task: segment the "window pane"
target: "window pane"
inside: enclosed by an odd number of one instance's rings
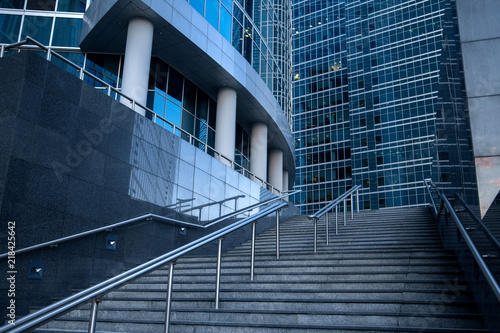
[[[243,27],[235,20],[233,20],[233,29],[232,44],[235,49],[240,53],[242,53],[242,44],[243,36],[242,38],[243,31]]]
[[[84,0],[59,0],[58,5],[58,11],[73,12],[79,12],[83,13],[85,10],[86,5],[86,1]]]
[[[199,13],[203,16],[204,16],[204,0],[190,0],[189,2],[192,7]]]
[[[180,104],[181,104],[182,99],[183,77],[181,74],[172,68],[170,68],[169,73],[168,91],[168,95],[173,98]]]
[[[53,11],[55,10],[55,6],[56,0],[28,0],[27,7],[27,9],[38,10]]]
[[[180,127],[181,112],[181,106],[177,104],[170,100],[167,100],[167,108],[165,118],[172,123],[177,126]]]
[[[22,33],[22,39],[24,39],[27,35],[33,38],[44,45],[48,45],[50,40],[50,36],[52,25],[53,18],[49,17],[25,16],[23,28]]]
[[[79,44],[80,33],[82,24],[82,19],[62,18],[56,18],[54,29],[54,32],[52,44],[54,46],[66,46],[77,47]]]
[[[203,91],[199,90],[198,91],[197,98],[196,117],[200,118],[206,122],[207,121],[208,101],[208,97]]]
[[[19,34],[21,20],[21,16],[17,15],[5,15],[1,14],[0,17],[0,43],[13,43],[17,42]]]
[[[221,3],[229,10],[231,10],[232,6],[232,0],[221,0]]]
[[[209,23],[218,30],[219,5],[219,1],[217,0],[206,0],[206,18]]]
[[[24,0],[0,0],[0,8],[10,8],[23,9],[24,5]]]
[[[230,13],[226,10],[225,9],[221,9],[220,26],[220,32],[226,40],[231,41],[231,25],[232,17]]]
[[[60,55],[69,60],[80,67],[83,67],[84,59],[84,54],[80,53],[58,52]],[[53,56],[52,58],[51,56],[51,61],[60,67],[73,74],[74,75],[78,75],[79,77],[79,71],[78,71],[72,66],[66,63],[58,58]]]
[[[184,85],[184,92],[183,107],[194,115],[195,113],[195,107],[196,91],[196,87],[193,83],[186,79]]]
[[[118,66],[120,60],[119,56],[114,55],[96,54],[87,54],[87,58],[85,68],[88,71],[92,74],[103,80],[107,83],[115,87],[117,86],[117,82]],[[99,87],[103,85],[88,76],[86,76],[83,78],[86,82],[96,87]]]

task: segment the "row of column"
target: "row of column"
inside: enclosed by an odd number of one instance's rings
[[[265,182],[269,182],[272,186],[281,191],[288,191],[288,172],[283,169],[283,152],[278,149],[273,149],[268,152],[268,126],[264,123],[254,123],[251,129],[250,154],[250,171],[257,177]],[[237,94],[234,89],[225,87],[218,91],[217,101],[215,149],[230,160],[234,162],[236,123],[236,104]]]
[[[126,42],[122,84],[122,93],[143,105],[147,103],[148,84],[154,32],[154,26],[149,20],[142,18],[134,18],[129,21]],[[268,156],[268,129],[265,123],[255,123],[251,130],[250,170],[254,175],[264,181],[268,182],[274,187],[282,191],[288,190],[288,172],[283,169],[283,151],[276,149],[270,150]],[[231,161],[234,161],[235,153],[236,118],[236,108],[237,94],[234,89],[225,87],[218,90],[216,121],[215,149]],[[130,106],[130,101],[125,98],[120,98],[123,104]],[[144,115],[146,111],[140,108],[134,108],[139,113]]]

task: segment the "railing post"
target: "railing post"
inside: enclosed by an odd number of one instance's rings
[[[5,49],[5,45],[2,44],[0,47],[0,58],[4,56]]]
[[[91,309],[89,325],[88,332],[91,333],[95,333],[98,305],[101,301],[101,299],[99,298],[94,300],[93,301],[92,307]]]
[[[255,253],[255,242],[256,224],[258,222],[254,221],[252,224],[252,230],[251,249],[251,271],[250,269],[251,277],[251,281],[255,280],[254,279],[254,271]]]
[[[168,288],[167,297],[166,313],[165,322],[165,333],[168,333],[169,331],[170,320],[171,312],[172,289],[173,283],[173,273],[175,262],[171,262],[169,268]]]
[[[219,238],[218,243],[218,254],[217,261],[216,282],[216,294],[215,305],[215,309],[219,309],[220,293],[220,288],[221,268],[222,247],[222,238]]]
[[[336,205],[335,208],[335,219],[336,231],[336,235],[338,235],[338,205]]]
[[[51,60],[51,48],[49,47],[46,52],[47,52],[46,60],[49,61]]]
[[[360,189],[356,190],[356,198],[357,202],[356,207],[357,207],[357,211],[359,214],[359,190]]]
[[[280,259],[280,240],[279,236],[280,232],[280,225],[279,227],[280,218],[279,216],[280,210],[277,210],[276,213],[276,243],[277,259]]]
[[[328,214],[330,213],[326,212],[325,218],[326,224],[326,245],[329,245],[329,221]]]
[[[344,210],[343,210],[344,226],[346,226],[346,211],[347,207],[346,203],[346,199],[344,199],[343,202]]]
[[[316,218],[314,218],[314,253],[318,252],[317,251],[317,223],[318,219]]]
[[[352,192],[350,196],[351,206],[351,219],[353,219],[354,204],[353,199],[353,194]]]

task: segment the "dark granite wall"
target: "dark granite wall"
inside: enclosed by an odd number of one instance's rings
[[[6,244],[8,221],[15,221],[16,243],[17,249],[150,213],[196,222],[198,218],[198,209],[182,214],[166,207],[176,203],[178,199],[194,199],[190,204],[195,206],[242,194],[246,197],[238,201],[239,208],[273,196],[269,192],[181,139],[35,54],[24,52],[0,59],[0,234],[1,244]],[[144,220],[129,227],[114,230],[109,233],[118,237],[116,252],[105,248],[107,233],[101,233],[25,254],[16,254],[16,315],[26,314],[29,306],[48,304],[52,298],[67,295],[75,288],[80,289],[163,253],[216,229],[188,228],[186,236],[179,233],[179,225]],[[42,280],[28,279],[30,260],[44,261],[45,267]],[[0,307],[6,309],[8,285],[4,276],[6,269],[1,268]],[[212,219],[218,214],[220,208],[216,205],[203,210],[202,222]],[[275,219],[269,218],[259,222],[259,229],[263,230],[271,226]],[[223,207],[223,214],[234,210],[234,200]],[[231,237],[225,247],[241,242],[241,238]],[[282,213],[283,218],[297,212],[293,208]],[[208,246],[203,252],[212,254],[216,246]],[[238,234],[249,237],[249,227]],[[0,253],[7,252],[6,246],[2,246]],[[6,267],[6,260],[0,260],[1,265]]]

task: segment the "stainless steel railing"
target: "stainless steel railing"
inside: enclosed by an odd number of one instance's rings
[[[174,124],[165,118],[157,114],[152,110],[124,94],[118,89],[79,66],[62,56],[51,48],[44,45],[32,38],[28,36],[22,41],[8,45],[0,44],[0,58],[4,56],[6,50],[13,49],[33,49],[33,47],[28,47],[27,44],[31,43],[38,48],[47,53],[46,59],[50,61],[51,57],[54,56],[73,68],[78,72],[78,76],[82,81],[87,76],[100,83],[105,88],[100,90],[104,90],[107,95],[111,97],[113,91],[116,99],[119,95],[122,102],[122,98],[128,101],[132,110],[143,110],[152,117],[152,121],[159,124],[159,120],[163,122],[161,126],[165,128],[165,124],[170,127],[173,134],[179,136],[187,141],[192,145],[199,147],[204,147],[201,150],[217,159],[219,161],[229,166],[246,177],[254,181],[263,187],[276,194],[281,196],[281,191],[269,183],[258,177],[253,173],[219,152],[209,145],[178,126]]]
[[[452,217],[461,236],[465,242],[476,263],[492,290],[496,298],[500,303],[500,287],[494,276],[488,267],[467,230],[463,223],[459,218],[454,208],[447,197],[442,193],[431,179],[425,179],[424,184],[431,199],[431,207],[434,215],[437,219],[445,210],[445,213]],[[481,227],[489,239],[495,239],[494,245],[499,249],[500,245],[496,239],[482,222],[480,220],[477,216],[475,218],[476,222],[480,222]],[[475,215],[470,208],[460,196],[457,197],[461,200],[464,206],[473,217]],[[440,199],[439,208],[438,206],[435,199]],[[434,192],[438,197],[432,197]]]
[[[207,228],[233,217],[237,216],[243,213],[252,211],[252,210],[279,200],[301,191],[292,191],[281,196],[269,199],[249,206],[225,215],[213,220],[209,224],[203,225],[196,224],[182,221],[158,215],[152,213],[129,219],[108,225],[83,232],[60,238],[38,244],[24,248],[15,251],[16,255],[55,245],[101,232],[110,231],[115,228],[127,226],[133,223],[143,221],[150,221],[154,220],[156,221],[200,228]],[[0,259],[8,258],[8,253],[0,254]]]
[[[353,215],[354,209],[354,203],[353,199],[354,191],[356,194],[356,204],[357,212],[359,212],[359,190],[361,187],[360,185],[356,185],[337,198],[332,201],[328,203],[314,214],[307,218],[314,220],[314,252],[317,252],[317,224],[319,218],[326,214],[325,223],[326,221],[326,244],[329,245],[329,222],[328,213],[335,208],[335,218],[336,234],[338,234],[338,207],[340,203],[343,203],[344,208],[343,213],[343,217],[344,227],[346,224],[346,217],[347,205],[346,201],[348,197],[350,197],[351,205],[351,219],[355,216]]]
[[[66,313],[79,306],[91,301],[92,303],[91,315],[89,319],[89,332],[94,333],[98,308],[98,304],[102,301],[102,297],[113,290],[125,284],[167,264],[169,264],[168,290],[167,294],[166,309],[165,332],[169,332],[174,267],[176,260],[186,254],[198,249],[202,246],[218,240],[217,271],[215,303],[215,308],[219,307],[220,299],[219,295],[220,291],[220,277],[222,249],[221,243],[224,237],[232,232],[252,223],[251,279],[253,279],[254,273],[255,243],[255,225],[258,219],[262,218],[272,213],[276,213],[276,221],[279,226],[279,211],[289,204],[285,202],[280,203],[276,203],[253,215],[214,232],[168,253],[147,262],[67,298],[66,298],[16,321],[16,325],[7,324],[0,328],[0,332],[8,332],[13,333],[29,331]]]

